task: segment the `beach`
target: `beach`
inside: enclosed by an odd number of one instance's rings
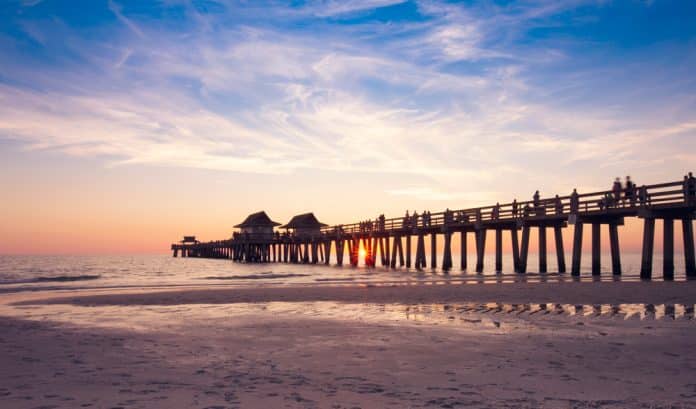
[[[100,289],[19,292],[2,295],[0,339],[0,406],[4,408],[66,407],[125,408],[387,408],[467,408],[696,407],[696,362],[693,311],[696,283],[571,282],[437,285],[320,285],[277,287],[207,287]]]

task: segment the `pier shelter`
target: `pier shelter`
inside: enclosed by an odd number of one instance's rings
[[[282,225],[282,224],[271,220],[269,216],[263,210],[250,215],[241,223],[233,227],[241,229],[241,234],[246,237],[250,237],[259,240],[269,240],[273,239],[274,233],[274,227]]]
[[[329,225],[319,222],[313,213],[306,213],[295,216],[285,225],[280,227],[292,231],[296,237],[317,237],[321,235],[321,229]]]

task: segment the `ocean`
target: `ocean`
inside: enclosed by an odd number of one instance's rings
[[[611,275],[610,254],[602,254],[602,274],[600,278],[592,277],[590,269],[591,255],[583,254],[583,268],[580,278],[571,277],[570,272],[558,274],[555,258],[549,255],[548,273],[538,274],[538,261],[534,255],[530,254],[527,274],[517,274],[512,271],[512,259],[510,254],[504,254],[502,274],[495,272],[494,255],[486,255],[484,272],[479,274],[473,271],[475,261],[469,257],[469,271],[455,268],[448,272],[430,268],[419,271],[415,269],[351,266],[288,264],[283,263],[249,264],[237,263],[230,260],[193,258],[173,258],[170,254],[154,255],[0,255],[0,292],[8,292],[57,289],[189,286],[193,285],[248,286],[307,285],[396,285],[462,283],[504,284],[513,282],[570,281],[614,280],[629,281],[639,280],[640,266],[640,254],[622,254],[623,274],[619,277]],[[685,281],[683,256],[676,254],[675,259],[675,281]],[[656,254],[654,259],[653,280],[662,281],[662,259]],[[454,266],[459,267],[459,256],[454,254]],[[565,260],[570,268],[570,255]]]

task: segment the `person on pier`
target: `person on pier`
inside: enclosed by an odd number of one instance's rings
[[[630,177],[631,176],[626,176],[625,189],[625,199],[627,200],[631,207],[635,206],[636,198],[635,192],[636,188],[636,186],[632,181]]]
[[[444,223],[446,226],[452,223],[453,221],[453,212],[448,208],[447,208],[444,213]]]
[[[616,177],[612,187],[614,202],[616,203],[617,207],[621,200],[622,186],[621,181],[619,177]],[[606,203],[607,207],[609,207],[609,203]]]
[[[513,218],[517,218],[518,212],[518,203],[516,199],[517,198],[515,198],[512,203],[512,214]]]
[[[499,219],[500,211],[500,205],[498,201],[494,207],[493,207],[491,216],[493,220],[497,220]]]
[[[649,200],[649,196],[647,191],[647,187],[643,184],[638,190],[638,198],[640,206],[644,206],[648,205]]]
[[[540,197],[539,190],[536,190],[533,196],[533,205],[535,209],[539,209],[538,208],[540,205]]]
[[[419,217],[418,213],[414,209],[411,221],[411,225],[413,229],[414,228],[418,227]]]
[[[407,209],[405,215],[403,218],[402,222],[402,226],[403,228],[407,228],[409,227],[410,219],[409,212]]]
[[[573,191],[570,196],[570,209],[571,213],[576,214],[579,210],[579,195],[576,188],[574,188]]]

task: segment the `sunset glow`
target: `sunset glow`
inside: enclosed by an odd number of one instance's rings
[[[79,14],[62,1],[11,0],[0,7],[0,153],[4,199],[0,203],[1,253],[100,253],[165,252],[169,241],[185,233],[212,240],[231,236],[234,225],[259,208],[282,223],[299,213],[312,211],[327,224],[349,223],[383,214],[392,217],[411,211],[455,209],[528,198],[537,188],[545,195],[608,189],[614,177],[630,175],[641,184],[678,179],[696,163],[694,26],[679,17],[694,15],[693,2],[530,2],[490,5],[433,1],[308,1],[285,5],[262,2],[141,2],[122,0],[81,3]],[[624,242],[639,242],[632,227]]]

